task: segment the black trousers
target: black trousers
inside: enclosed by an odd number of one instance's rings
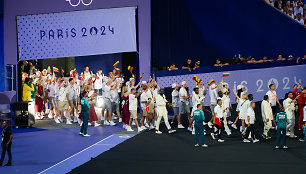
[[[245,139],[248,139],[250,133],[251,133],[251,137],[252,137],[254,141],[255,137],[255,133],[254,124],[250,124],[250,126],[248,126],[245,134]]]
[[[8,163],[11,163],[12,161],[11,146],[13,144],[9,144],[9,145],[3,143],[2,145],[1,143],[2,150],[0,164],[2,164],[4,160],[6,152],[8,153],[8,157],[9,157]]]

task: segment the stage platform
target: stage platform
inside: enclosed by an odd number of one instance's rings
[[[289,149],[275,149],[275,138],[268,140],[262,140],[256,144],[250,143],[243,143],[240,136],[236,130],[230,138],[226,137],[224,143],[214,142],[210,136],[205,136],[205,141],[209,146],[208,148],[196,147],[193,146],[193,137],[190,132],[181,129],[172,134],[166,133],[165,126],[162,125],[162,135],[158,135],[153,131],[146,131],[124,142],[75,169],[70,172],[71,174],[91,172],[92,173],[144,173],[149,174],[153,173],[178,174],[210,173],[219,174],[230,173],[267,174],[276,173],[281,174],[296,173],[300,173],[306,170],[306,162],[305,145],[295,139],[288,139],[287,142]],[[275,130],[271,130],[272,137],[275,137]]]

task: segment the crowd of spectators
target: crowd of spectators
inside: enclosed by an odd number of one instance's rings
[[[277,9],[281,11],[285,14],[289,16],[293,19],[295,20],[299,23],[305,26],[306,28],[306,0],[265,0],[267,3],[273,6]]]
[[[278,54],[276,59],[270,59],[266,56],[264,56],[260,59],[256,59],[256,57],[255,56],[251,56],[247,58],[245,55],[237,56],[233,58],[225,58],[224,60],[218,59],[216,60],[215,64],[212,65],[215,67],[221,67],[230,65],[245,64],[260,64],[277,62],[281,62],[288,63],[288,65],[292,65],[297,64],[295,65],[302,64],[306,64],[306,53],[303,57],[299,57],[295,58],[291,55],[288,56],[288,58],[284,58],[282,54]],[[194,64],[191,59],[187,59],[187,62],[180,68],[183,69],[187,70],[190,72],[199,68],[200,68],[200,60],[197,59]],[[180,69],[173,63],[167,67],[167,71],[172,71]]]

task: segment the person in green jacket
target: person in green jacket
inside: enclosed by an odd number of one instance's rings
[[[204,132],[203,121],[205,118],[204,113],[202,109],[202,105],[200,104],[198,104],[197,107],[198,108],[194,111],[192,116],[194,121],[195,134],[194,137],[194,146],[199,146],[198,141],[197,143],[198,139],[198,134],[200,134],[201,138],[202,147],[207,147],[209,146],[204,143]]]
[[[275,148],[278,149],[280,144],[280,139],[282,135],[282,144],[284,149],[285,149],[289,148],[286,145],[286,126],[288,121],[287,114],[285,113],[283,108],[281,108],[280,112],[276,115],[277,131],[277,140]]]
[[[83,120],[83,121],[80,131],[80,135],[85,136],[83,137],[88,137],[91,136],[87,134],[88,123],[89,119],[89,112],[90,104],[87,97],[88,97],[88,92],[85,90],[82,94],[82,98],[80,104],[81,102],[81,113]]]

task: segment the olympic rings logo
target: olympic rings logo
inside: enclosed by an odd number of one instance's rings
[[[79,2],[74,4],[73,2],[70,2],[74,0],[67,0],[65,1],[68,1],[71,6],[74,7],[75,7],[79,6],[82,1],[82,3],[83,5],[88,6],[92,4],[93,0],[88,0],[86,1],[91,1],[87,3],[83,2],[86,0],[77,0],[74,1],[78,1]]]

